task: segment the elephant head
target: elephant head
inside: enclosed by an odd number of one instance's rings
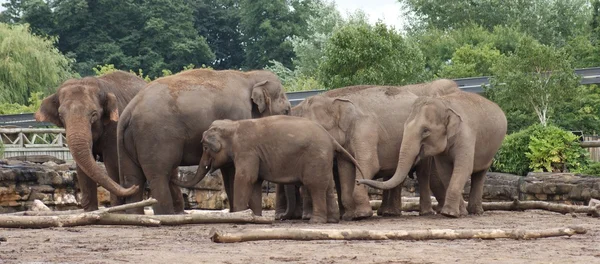
[[[276,75],[267,71],[253,71],[248,73],[255,82],[251,90],[252,112],[253,118],[262,117],[273,115],[288,115],[291,109],[291,105],[287,97],[280,81]]]
[[[217,169],[230,162],[231,162],[231,141],[229,140],[237,128],[238,124],[230,120],[216,120],[211,125],[208,130],[203,133],[202,141],[203,149],[203,153],[200,162],[200,166],[211,173]]]
[[[345,144],[346,138],[346,134],[353,125],[356,118],[359,114],[359,112],[351,101],[346,99],[325,97],[321,95],[317,95],[308,98],[296,106],[292,110],[292,115],[295,116],[307,118],[323,126],[334,138],[340,144]]]
[[[359,179],[358,182],[373,187],[380,189],[391,189],[402,183],[406,178],[412,166],[421,159],[437,155],[444,152],[453,145],[457,135],[461,128],[462,120],[461,116],[444,102],[441,98],[427,97],[419,97],[415,102],[412,110],[404,126],[404,130],[402,143],[399,155],[398,165],[394,175],[390,180],[383,182]]]
[[[76,163],[83,172],[110,192],[119,196],[129,196],[136,192],[139,187],[135,186],[124,188],[110,178],[96,163],[92,153],[93,144],[103,133],[106,126],[118,120],[119,114],[116,95],[107,92],[101,87],[111,85],[103,80],[93,77],[87,77],[82,79],[71,79],[62,84],[56,92],[43,100],[39,109],[35,114],[36,121],[49,122],[65,128],[69,149]]]

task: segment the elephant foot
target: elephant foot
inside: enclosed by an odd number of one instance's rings
[[[321,217],[312,217],[309,221],[310,224],[323,224],[327,223],[327,220],[325,218]]]
[[[452,218],[459,218],[460,216],[460,211],[458,210],[454,210],[447,207],[443,207],[440,213],[440,214],[447,217]]]
[[[328,223],[339,223],[339,216],[337,217],[328,217],[327,222]]]
[[[345,212],[342,217],[342,220],[345,221],[352,221],[355,217],[355,215],[354,214],[349,212]]]
[[[419,212],[420,217],[421,216],[425,216],[436,215],[436,211],[432,210],[434,209],[430,209],[428,210],[424,210]]]
[[[371,210],[367,211],[361,211],[355,212],[354,216],[354,220],[360,220],[369,218],[373,216],[373,211]]]
[[[401,216],[402,214],[402,213],[401,209],[391,208],[381,208],[377,211],[377,215],[383,217],[392,217]]]
[[[468,214],[473,215],[481,215],[485,212],[484,211],[482,207],[483,206],[473,206],[471,207],[467,207]]]
[[[302,220],[307,220],[312,219],[312,213],[303,213],[302,216]]]

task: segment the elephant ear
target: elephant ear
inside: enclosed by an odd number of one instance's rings
[[[103,122],[106,126],[110,121],[114,121],[117,122],[119,118],[119,112],[117,104],[117,100],[116,96],[112,93],[107,93],[104,99],[103,107],[104,111],[103,118]]]
[[[64,127],[64,126],[59,116],[58,111],[59,106],[58,97],[56,93],[50,96],[49,96],[43,100],[38,111],[34,114],[36,121],[41,122],[50,122],[60,127]]]
[[[447,138],[451,138],[453,137],[460,132],[462,120],[462,118],[455,110],[450,107],[449,106],[446,110],[447,115],[446,124],[447,134]]]
[[[203,139],[203,144],[209,148],[212,152],[218,152],[220,151],[222,147],[221,143],[217,140],[217,138],[214,134],[210,133],[208,133]]]
[[[263,86],[269,82],[266,80],[258,83],[253,86],[251,98],[254,104],[256,104],[260,113],[266,112],[264,111],[268,109],[270,110],[271,100],[265,88]]]
[[[356,113],[356,109],[353,103],[349,100],[336,98],[333,102],[335,109],[335,115],[338,122],[338,126],[345,132],[348,131],[352,123],[355,118]]]

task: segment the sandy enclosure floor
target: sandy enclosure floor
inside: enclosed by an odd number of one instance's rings
[[[0,263],[216,263],[452,263],[600,263],[600,220],[580,214],[574,216],[534,210],[525,212],[487,212],[482,216],[474,216],[458,219],[450,219],[439,216],[421,217],[411,213],[394,219],[377,217],[357,222],[343,222],[339,224],[311,225],[302,221],[278,222],[272,225],[235,225],[231,224],[191,225],[153,228],[124,226],[91,226],[67,228],[37,229],[0,229],[0,237],[6,237],[8,241],[0,243]],[[512,228],[533,229],[568,227],[572,225],[579,225],[588,229],[588,234],[569,237],[546,238],[534,240],[514,240],[504,239],[490,240],[378,241],[264,241],[223,244],[212,243],[208,237],[211,227],[228,231],[270,227],[327,228],[381,230],[410,230],[435,228],[475,229]],[[273,215],[273,211],[267,211],[265,215]]]

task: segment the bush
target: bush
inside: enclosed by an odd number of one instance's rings
[[[538,131],[531,134],[529,145],[529,150],[526,154],[530,161],[530,168],[537,172],[545,171],[548,172],[558,171],[562,172],[565,168],[569,171],[574,172],[579,172],[586,168],[590,161],[589,154],[577,141],[578,137],[572,133],[561,129],[555,126],[549,125]]]
[[[532,169],[535,171],[562,171],[564,165],[568,171],[575,172],[580,172],[586,169],[589,162],[588,152],[580,146],[575,135],[570,132],[566,131],[554,126],[548,126],[544,127],[538,124],[535,124],[525,129],[507,136],[504,140],[501,147],[497,153],[492,165],[492,170],[502,172],[515,174],[524,176]]]
[[[530,135],[535,132],[541,131],[544,128],[540,125],[536,124],[509,135],[505,137],[501,147],[496,154],[492,166],[491,170],[525,176],[529,171],[530,162],[525,153],[529,152]]]
[[[582,174],[587,175],[599,176],[600,178],[600,162],[591,162],[587,167],[581,171]]]

